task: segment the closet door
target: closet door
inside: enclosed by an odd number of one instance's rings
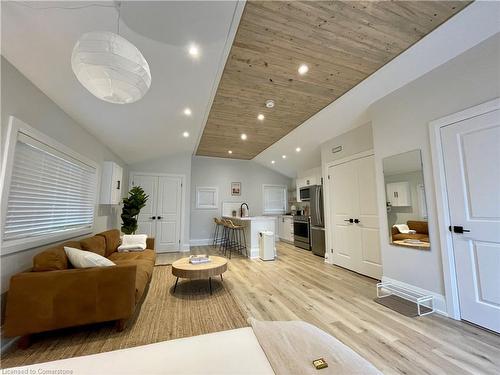
[[[178,176],[167,177],[161,175],[158,179],[156,235],[156,248],[160,251],[178,251],[180,246],[181,203],[182,201],[182,178]]]
[[[377,195],[375,175],[375,171],[374,156],[369,156],[354,161],[358,185],[357,189],[358,193],[358,212],[356,216],[360,223],[354,223],[358,231],[358,235],[361,241],[360,259],[358,267],[360,273],[377,279],[381,279],[382,273],[381,256],[379,234],[379,221],[377,203]]]
[[[136,233],[145,234],[151,237],[155,237],[156,231],[156,219],[155,221],[157,206],[157,192],[158,176],[134,174],[131,180],[131,186],[140,186],[149,197],[145,207],[141,209],[138,219],[138,228]]]
[[[330,228],[332,241],[333,251],[332,257],[334,264],[374,278],[380,279],[382,273],[379,236],[377,201],[374,161],[373,155],[330,167],[329,172],[329,186],[331,206],[330,211],[330,217],[333,222],[333,228]]]
[[[330,195],[331,199],[330,216],[333,222],[333,228],[329,228],[332,236],[333,253],[332,258],[334,263],[340,266],[359,272],[359,264],[361,245],[357,229],[353,220],[355,216],[354,214],[357,210],[358,185],[356,172],[350,163],[337,165],[329,168]]]

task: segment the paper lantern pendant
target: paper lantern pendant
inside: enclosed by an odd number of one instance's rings
[[[148,63],[138,49],[131,43],[122,37],[112,32],[90,32],[83,35],[74,46],[71,58],[72,69],[81,84],[96,97],[108,102],[120,104],[132,103],[142,98],[150,88],[151,82],[151,75]]]

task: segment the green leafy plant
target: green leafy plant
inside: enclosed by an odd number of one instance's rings
[[[128,192],[129,196],[123,199],[123,207],[121,216],[122,222],[121,229],[123,233],[128,234],[134,234],[136,231],[138,226],[137,221],[137,217],[139,214],[141,209],[145,206],[149,196],[145,194],[144,190],[139,186],[135,186]]]

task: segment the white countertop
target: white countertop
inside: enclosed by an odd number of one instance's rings
[[[245,221],[255,221],[272,220],[276,220],[276,216],[255,216],[241,217],[227,216],[223,216],[223,218],[238,220]]]

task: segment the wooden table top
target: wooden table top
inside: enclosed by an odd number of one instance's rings
[[[227,259],[223,257],[215,256],[209,256],[210,262],[206,263],[198,264],[191,264],[188,257],[182,258],[172,263],[172,274],[177,277],[184,278],[206,278],[222,274],[224,272],[227,270]]]

